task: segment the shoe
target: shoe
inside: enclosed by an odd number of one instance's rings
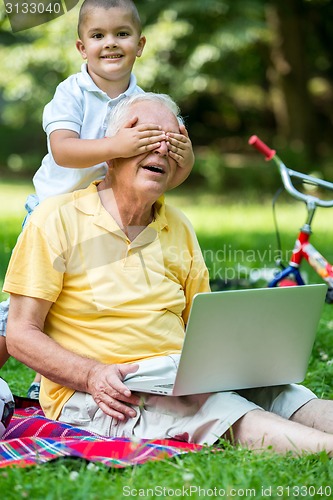
[[[36,382],[33,382],[30,386],[27,393],[27,397],[34,400],[38,400],[39,398],[40,387],[40,383]]]

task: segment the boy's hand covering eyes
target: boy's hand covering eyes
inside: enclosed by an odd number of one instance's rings
[[[169,152],[170,157],[174,159],[178,163],[181,168],[187,168],[192,169],[194,162],[194,155],[191,142],[189,138],[188,133],[184,125],[180,125],[180,134],[168,132],[167,134],[167,141]]]
[[[112,157],[115,158],[128,158],[152,151],[160,146],[160,142],[166,139],[166,134],[161,129],[161,127],[155,124],[144,124],[136,125],[138,117],[134,116],[113,136],[108,139],[113,140]]]

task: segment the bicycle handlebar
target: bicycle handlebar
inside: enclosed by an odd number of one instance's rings
[[[255,135],[251,136],[248,142],[262,154],[265,156],[266,161],[270,161],[275,155],[276,151],[271,149],[262,141]]]
[[[333,207],[333,200],[323,200],[317,197],[311,195],[307,195],[297,190],[291,180],[292,176],[304,182],[333,191],[333,183],[320,179],[289,169],[276,154],[276,151],[270,148],[254,134],[247,142],[265,156],[266,161],[273,159],[277,166],[278,166],[282,181],[287,192],[297,199],[303,201],[308,205],[314,205],[322,207]]]

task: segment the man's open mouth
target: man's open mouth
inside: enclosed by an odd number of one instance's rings
[[[165,173],[162,167],[149,165],[148,166],[144,166],[143,168],[152,172],[157,173],[163,174]]]

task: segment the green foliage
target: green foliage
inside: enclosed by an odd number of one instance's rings
[[[0,300],[5,297],[1,291],[2,289],[3,279],[11,253],[21,229],[22,222],[25,216],[25,202],[27,195],[32,192],[32,187],[30,183],[17,180],[9,182],[7,181],[2,181],[0,177],[0,198],[1,202],[0,233]]]
[[[15,172],[27,169],[32,172],[37,169],[46,150],[46,139],[41,127],[43,107],[51,99],[57,84],[73,72],[78,72],[81,63],[75,52],[75,23],[77,14],[70,12],[65,16],[53,22],[12,35],[11,40],[9,44],[0,45],[0,55],[2,62],[2,70],[0,74],[0,106],[1,112],[0,133],[7,135],[9,140],[3,144],[0,155],[0,166],[5,164]],[[9,23],[6,19],[3,23],[2,33],[10,33]],[[73,27],[69,30],[67,23]]]
[[[159,0],[138,0],[137,4],[144,22],[147,44],[142,58],[138,59],[135,70],[140,85],[145,89],[169,93],[180,103],[195,149],[200,151],[199,162],[212,164],[207,167],[212,173],[212,177],[204,176],[210,184],[233,188],[232,179],[225,175],[224,168],[229,168],[228,155],[248,152],[247,137],[253,133],[262,134],[272,145],[307,159],[308,149],[316,150],[317,166],[321,167],[324,160],[327,174],[332,176],[331,147],[332,125],[331,121],[333,72],[330,48],[332,44],[333,0],[319,1],[293,0],[287,4],[293,7],[290,11],[274,0],[240,0],[236,2],[221,0],[171,0],[166,3]],[[41,126],[43,108],[53,95],[57,84],[71,74],[80,71],[81,59],[75,47],[77,17],[79,5],[63,16],[43,25],[12,34],[2,3],[0,9],[0,54],[2,65],[0,76],[0,132],[2,139],[0,154],[0,171],[31,174],[38,168],[46,150],[46,138]],[[294,47],[296,29],[301,24],[306,34],[298,50],[303,50],[300,58],[308,70],[303,79],[310,98],[293,113],[300,116],[300,123],[306,123],[308,107],[314,131],[306,140],[288,128],[292,120],[286,115],[289,87],[281,83],[288,66],[283,61],[289,53],[280,54],[281,64],[273,65],[276,49],[288,41],[290,47]],[[272,10],[279,4],[280,25],[291,29],[284,29],[282,43],[275,42],[282,36],[277,30],[278,23],[272,24]],[[211,151],[219,157],[224,157],[222,168]],[[301,75],[296,74],[291,81],[302,81]],[[261,186],[261,175],[255,181]],[[310,169],[310,164],[305,162],[305,166]]]

